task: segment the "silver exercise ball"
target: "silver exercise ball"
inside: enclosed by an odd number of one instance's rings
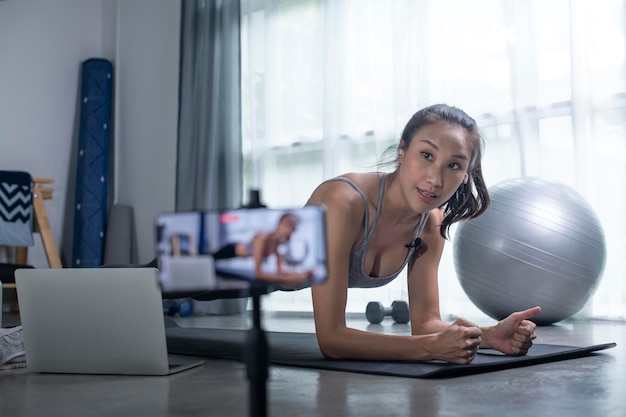
[[[462,288],[473,303],[483,312],[492,318],[500,320],[512,313],[539,305],[543,310],[531,320],[540,325],[549,325],[567,318],[581,310],[597,288],[605,264],[606,254],[604,233],[598,218],[588,203],[574,190],[563,184],[534,177],[527,177],[504,181],[489,189],[492,205],[483,215],[471,221],[459,223],[454,238],[453,254],[455,269]]]

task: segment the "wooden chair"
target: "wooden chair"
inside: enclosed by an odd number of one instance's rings
[[[34,219],[34,231],[40,234],[47,259],[50,268],[62,268],[62,266],[45,207],[44,200],[52,199],[54,189],[44,185],[54,183],[54,179],[33,177],[34,186],[33,193]],[[28,247],[18,247],[16,257],[17,264],[27,264]]]
[[[54,189],[46,186],[54,182],[54,179],[33,177],[33,201],[34,223],[34,232],[39,233],[50,268],[62,268],[58,250],[54,238],[45,207],[44,200],[52,199]],[[28,267],[28,247],[17,247],[16,252],[16,263],[13,265],[14,269],[23,265]],[[6,284],[3,280],[2,288],[15,288],[14,279],[8,278]]]

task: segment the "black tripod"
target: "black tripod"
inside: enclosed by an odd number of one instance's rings
[[[248,331],[246,341],[245,360],[247,377],[249,381],[249,413],[250,417],[263,417],[267,416],[267,388],[266,384],[269,376],[269,352],[267,338],[261,322],[261,296],[268,293],[268,287],[254,283],[251,287],[250,291],[253,303],[252,314],[253,321],[252,326]]]

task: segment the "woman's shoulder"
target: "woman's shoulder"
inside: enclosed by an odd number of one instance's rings
[[[342,207],[348,211],[362,210],[364,207],[363,194],[368,201],[376,194],[380,183],[381,173],[346,173],[325,181],[317,187],[310,198],[309,203],[314,204],[322,204],[337,208]]]
[[[423,232],[425,234],[439,234],[439,230],[444,218],[444,215],[442,210],[438,208],[431,210],[428,214],[428,218],[424,227]]]
[[[350,184],[349,187],[354,189],[354,186],[366,194],[373,190],[378,191],[381,181],[382,173],[378,172],[357,173],[351,172],[342,174],[327,180],[321,184],[322,186],[326,185],[337,188],[345,188],[345,186],[337,184]]]

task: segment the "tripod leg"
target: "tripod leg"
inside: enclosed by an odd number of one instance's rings
[[[253,291],[252,300],[253,298],[253,327],[248,330],[246,345],[246,369],[250,387],[249,402],[249,408],[250,416],[259,417],[263,417],[267,416],[267,388],[266,384],[269,376],[269,356],[267,338],[264,330],[261,325],[260,300],[260,293]]]

